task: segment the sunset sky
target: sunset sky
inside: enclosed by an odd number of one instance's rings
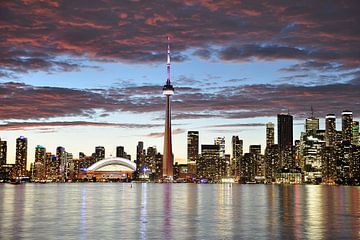
[[[231,154],[231,135],[238,135],[244,141],[246,153],[250,144],[265,144],[265,123],[271,121],[276,123],[276,114],[289,111],[295,118],[294,135],[297,139],[303,129],[304,118],[310,115],[311,105],[323,128],[325,114],[334,113],[337,117],[337,129],[341,128],[340,118],[342,110],[353,110],[355,119],[360,119],[360,1],[212,1],[208,0],[188,1],[120,1],[103,0],[39,1],[25,0],[20,1],[0,1],[0,139],[8,141],[8,163],[15,162],[15,139],[22,135],[29,139],[28,161],[33,161],[35,145],[41,144],[54,153],[57,146],[63,146],[77,158],[79,150],[90,156],[96,146],[105,146],[107,156],[116,154],[115,147],[121,144],[135,159],[136,143],[143,140],[146,147],[156,145],[159,151],[163,151],[163,140],[165,100],[162,94],[162,87],[166,80],[166,58],[167,36],[171,39],[172,60],[171,77],[175,90],[173,98],[173,149],[176,161],[183,162],[186,157],[186,132],[190,130],[200,130],[200,143],[209,145],[217,136],[226,136],[227,153]]]

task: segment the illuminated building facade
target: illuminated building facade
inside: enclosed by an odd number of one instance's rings
[[[266,146],[270,146],[275,144],[274,139],[274,124],[270,122],[266,124]]]
[[[225,137],[216,137],[218,138],[214,139],[214,145],[218,145],[219,147],[219,151],[220,158],[219,156],[217,164],[218,170],[218,174],[217,172],[218,178],[225,177],[229,175],[230,163],[230,161],[227,161],[225,151]]]
[[[0,169],[1,167],[1,166],[5,165],[7,161],[7,142],[0,139]]]
[[[196,164],[198,160],[199,156],[199,132],[197,131],[188,131],[187,136],[187,157],[188,169],[188,173],[193,174],[194,177],[196,174]]]
[[[219,173],[218,165],[220,158],[220,145],[201,145],[201,156],[198,162],[197,167],[197,177],[200,178],[206,178],[215,182],[220,180],[221,179],[221,175]]]
[[[336,118],[334,114],[327,114],[326,118],[325,119],[325,136],[326,146],[334,146],[334,145],[336,141],[336,134],[337,136],[336,129]]]
[[[240,177],[239,176],[240,171],[239,166],[243,153],[243,140],[239,139],[239,137],[237,136],[232,136],[232,161],[231,163],[232,175],[236,177]]]
[[[188,131],[187,136],[187,158],[188,164],[193,163],[195,164],[199,156],[199,132],[197,131]]]
[[[312,118],[307,118],[305,122],[305,130],[307,134],[312,134],[312,135],[316,134],[316,131],[319,130],[319,119],[314,117],[310,117]]]
[[[265,163],[265,178],[267,183],[275,182],[276,172],[281,168],[280,163],[280,153],[279,148],[277,144],[273,144],[275,145],[268,146],[266,147],[265,152],[265,157],[264,155]]]
[[[27,138],[20,136],[20,137],[16,139],[16,156],[15,163],[16,173],[16,177],[22,177],[27,176],[27,169],[26,171],[27,163]]]
[[[352,141],[352,131],[353,113],[350,111],[343,111],[342,114],[342,140],[345,141]]]
[[[359,142],[359,121],[353,121],[352,124],[352,143],[353,145],[357,145],[357,147],[360,143]]]
[[[45,180],[46,178],[46,151],[45,147],[41,146],[42,145],[37,145],[35,149],[35,158],[34,167],[33,178],[36,180]]]

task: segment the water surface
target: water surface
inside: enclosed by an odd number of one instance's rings
[[[273,185],[185,184],[75,183],[69,184],[24,184],[20,185],[0,184],[0,239],[360,239],[360,187],[302,185],[288,186]]]

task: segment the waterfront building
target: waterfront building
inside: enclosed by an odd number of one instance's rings
[[[342,140],[345,141],[352,141],[352,131],[353,113],[350,111],[343,111],[342,114]]]
[[[280,172],[276,173],[276,178],[275,182],[279,184],[301,184],[303,183],[302,178],[302,174],[299,169],[285,169]]]
[[[187,162],[190,163],[195,163],[199,156],[199,132],[197,131],[188,131],[187,136]]]
[[[351,154],[351,163],[350,168],[351,166],[351,176],[352,180],[351,184],[356,185],[360,185],[360,146],[358,145],[352,145]]]
[[[322,182],[328,184],[335,184],[336,178],[337,177],[336,172],[336,156],[334,146],[325,146],[322,153]]]
[[[254,155],[254,159],[255,177],[256,179],[261,181],[265,179],[265,165],[264,158],[261,153],[261,145],[250,145],[249,148],[249,152]]]
[[[16,165],[14,164],[5,164],[0,167],[0,180],[4,181],[8,181],[13,177],[11,176],[15,176],[15,173],[12,172],[15,170],[14,166]]]
[[[122,146],[117,146],[116,149],[116,157],[124,157],[125,153],[124,155],[124,147]]]
[[[277,144],[276,144],[266,147],[265,152],[265,157],[264,155],[265,161],[265,178],[267,183],[275,182],[276,174],[276,172],[280,170],[281,166],[280,165],[280,153],[279,148]]]
[[[33,170],[34,171],[32,175],[34,181],[35,180],[46,180],[46,148],[40,145],[37,145],[35,149],[35,158]]]
[[[319,119],[314,117],[313,115],[311,118],[307,118],[305,121],[305,132],[309,135],[315,135],[317,130],[319,130]]]
[[[125,158],[129,160],[131,160],[131,155],[127,154],[124,150],[124,147],[122,146],[117,146],[116,149],[116,157]]]
[[[95,146],[95,162],[99,161],[105,158],[105,147],[101,146],[97,146],[96,148]]]
[[[293,116],[292,116],[288,114],[279,114],[277,115],[278,125],[278,144],[281,151],[292,147],[293,143]]]
[[[239,136],[232,136],[232,152],[231,171],[233,176],[238,177],[240,172],[239,167],[240,161],[242,157],[243,153],[243,140],[239,139]]]
[[[280,153],[280,162],[282,167],[287,168],[294,168],[293,151],[293,116],[292,116],[288,114],[278,114],[277,118],[278,122],[278,142]]]
[[[230,161],[227,162],[225,151],[225,137],[218,137],[214,139],[214,144],[219,146],[219,154],[220,156],[217,163],[218,171],[217,176],[218,174],[219,178],[223,177],[227,177],[229,176],[230,166]]]
[[[326,118],[325,119],[325,136],[326,146],[334,146],[334,145],[336,141],[336,134],[337,136],[336,129],[336,118],[334,114],[327,114]]]
[[[294,160],[295,168],[299,168],[304,169],[304,166],[305,164],[302,158],[301,151],[301,141],[299,140],[295,140],[294,151]]]
[[[145,165],[142,167],[140,175],[141,174],[143,174],[143,177],[148,178],[149,178],[152,180],[154,180],[154,178],[156,170],[156,160],[157,150],[155,146],[151,147],[148,147],[146,152],[145,161]]]
[[[359,139],[359,121],[353,121],[352,124],[352,144],[354,145],[358,145],[360,144]]]
[[[65,177],[65,174],[67,162],[67,154],[64,147],[60,146],[56,148],[56,159],[57,165],[56,163],[57,178],[58,180],[63,179],[64,181]]]
[[[48,170],[48,174],[47,178],[48,180],[52,180],[54,181],[58,180],[59,174],[59,166],[57,156],[54,155],[50,152],[46,154],[46,158]]]
[[[197,177],[200,178],[204,178],[208,179],[212,181],[217,181],[221,180],[221,176],[219,173],[218,165],[220,158],[220,145],[201,145],[201,156],[197,165]]]
[[[240,183],[255,182],[256,170],[256,155],[252,153],[245,153],[242,158],[240,164]]]
[[[139,141],[137,145],[136,152],[136,168],[137,168],[136,172],[138,172],[135,174],[139,174],[141,172],[141,168],[144,166],[145,162],[145,154],[144,143],[141,141]],[[138,177],[137,175],[136,177]]]
[[[23,177],[27,176],[27,169],[26,171],[27,163],[27,138],[20,136],[20,137],[16,139],[16,153],[15,164],[16,172],[15,177]]]
[[[274,124],[271,122],[270,122],[266,124],[266,146],[271,146],[275,144],[274,135]]]
[[[85,171],[80,174],[80,178],[85,180],[98,181],[129,181],[133,179],[133,174],[136,169],[136,164],[127,159],[123,158],[109,157],[96,162],[92,165]]]
[[[199,155],[199,132],[197,131],[188,131],[187,136],[187,156],[188,172],[194,175],[196,175],[196,162],[198,161]]]
[[[307,135],[306,133],[302,133],[301,138],[301,158],[304,165],[303,171],[304,170],[307,172],[317,172],[321,171],[322,159],[322,151],[325,146],[325,141],[320,140],[320,139],[315,136],[311,135]]]
[[[7,163],[7,142],[0,139],[0,168]]]
[[[351,168],[352,162],[351,164],[352,158],[351,160],[352,154],[351,155],[352,147],[349,141],[343,141],[335,145],[335,150],[334,154],[336,161],[336,171],[337,169],[336,176],[337,176],[336,183],[341,184],[349,184],[351,181]]]

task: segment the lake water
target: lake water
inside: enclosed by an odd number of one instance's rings
[[[297,185],[293,186],[267,185],[192,184],[106,183],[73,183],[69,184],[24,184],[20,185],[0,184],[0,239],[360,239],[360,187]]]

